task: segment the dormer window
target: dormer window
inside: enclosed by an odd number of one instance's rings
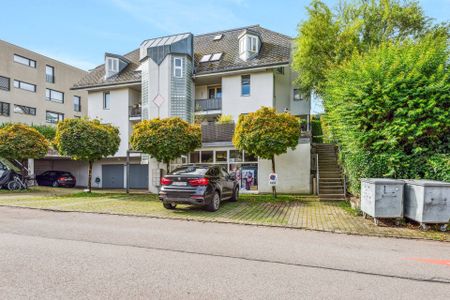
[[[223,53],[221,52],[222,53],[207,54],[202,56],[200,60],[200,63],[210,62],[219,61],[222,57]]]
[[[115,75],[119,72],[119,59],[115,58],[107,57],[106,60],[106,78],[108,78]]]
[[[261,45],[261,40],[258,34],[251,31],[244,31],[239,37],[239,55],[242,60],[246,61],[255,57],[259,54],[259,50]]]
[[[213,40],[216,41],[221,40],[223,36],[223,34],[219,34],[215,36],[214,36]]]

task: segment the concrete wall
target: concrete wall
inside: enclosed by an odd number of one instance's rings
[[[163,61],[159,66],[151,59],[147,59],[149,81],[148,82],[148,97],[149,119],[160,117],[169,117],[170,93],[170,75],[172,55],[167,55]],[[158,90],[161,96],[165,99],[164,103],[159,108],[153,101],[158,94]]]
[[[310,174],[310,144],[298,144],[295,150],[288,150],[288,153],[275,157],[276,171],[278,178],[277,192],[282,193],[298,193],[307,194],[311,193]],[[266,193],[271,193],[271,186],[269,186],[269,175],[272,171],[271,165],[271,161],[260,159],[259,162],[259,187],[258,185],[259,192]]]
[[[281,74],[274,70],[274,78],[275,94],[274,92],[275,100],[275,109],[280,112],[284,112],[286,108],[290,110],[290,101],[292,97],[292,89],[290,71],[287,66],[284,70],[284,74]]]
[[[251,73],[250,76],[251,87],[250,96],[241,96],[241,75],[226,76],[222,77],[222,89],[223,93],[222,100],[222,114],[232,115],[236,122],[241,113],[246,113],[253,112],[263,106],[273,107],[273,72],[267,72]]]
[[[109,90],[110,94],[110,109],[108,110],[103,109],[103,95],[106,90],[104,91],[89,92],[89,101],[88,105],[89,115],[90,118],[100,119],[103,123],[110,123],[119,128],[121,141],[118,152],[114,155],[124,157],[128,148],[130,129],[131,124],[130,123],[128,113],[129,106],[131,101],[135,101],[137,91],[133,91],[129,88],[121,88],[119,89]]]
[[[0,76],[2,76],[10,78],[10,91],[0,90],[0,101],[5,102],[10,104],[10,117],[0,116],[0,123],[7,122],[21,122],[31,124],[46,124],[46,110],[50,111],[63,113],[65,118],[72,118],[75,116],[83,116],[87,114],[87,92],[78,90],[69,90],[72,86],[88,73],[87,72],[23,48],[8,43],[4,41],[0,40]],[[59,103],[46,100],[46,88],[56,90],[64,93],[64,103]],[[36,116],[22,114],[14,112],[14,104],[22,105],[36,108]],[[14,79],[37,85],[36,86],[36,92],[32,92],[20,89],[14,87],[13,83]],[[36,69],[13,61],[14,53],[36,61]],[[45,70],[46,65],[54,67],[55,83],[46,83]],[[81,112],[75,112],[73,108],[73,95],[81,96]]]

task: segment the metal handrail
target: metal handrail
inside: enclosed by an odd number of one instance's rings
[[[213,98],[209,99],[196,99],[195,102],[195,111],[197,112],[204,111],[221,110],[222,108],[222,99],[220,98]]]
[[[316,170],[317,186],[317,195],[319,195],[320,187],[320,180],[319,163],[319,155],[317,152],[316,157]]]

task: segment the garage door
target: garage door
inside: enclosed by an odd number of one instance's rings
[[[116,164],[112,165],[102,165],[102,187],[105,188],[123,188],[124,186],[124,165],[119,164]]]
[[[141,189],[147,189],[148,187],[148,180],[149,176],[148,171],[148,165],[130,165],[130,188]]]

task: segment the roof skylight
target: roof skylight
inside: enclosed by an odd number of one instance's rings
[[[214,36],[213,40],[216,41],[220,40],[221,38],[222,40],[223,34],[219,34],[215,36]]]
[[[216,53],[214,54],[213,54],[210,60],[211,61],[217,61],[221,59],[223,53]]]
[[[206,54],[205,56],[204,54],[200,60],[200,62],[208,62],[210,59],[212,55],[210,54]]]

